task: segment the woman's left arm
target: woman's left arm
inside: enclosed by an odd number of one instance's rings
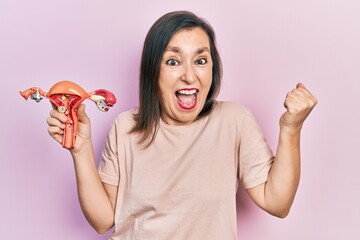
[[[279,140],[274,162],[269,172],[268,178],[267,182],[247,190],[250,196],[257,205],[266,211],[275,216],[283,218],[288,215],[296,193],[300,178],[300,137],[301,129],[305,120],[317,103],[317,99],[307,90],[303,84],[299,83],[292,91],[287,94],[284,104],[287,111],[280,117],[280,127]]]

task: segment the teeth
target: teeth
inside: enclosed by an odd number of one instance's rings
[[[196,90],[194,89],[192,90],[179,90],[178,93],[185,95],[191,95],[196,93]]]

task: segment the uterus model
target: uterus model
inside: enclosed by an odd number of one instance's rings
[[[19,93],[23,96],[25,100],[31,99],[40,102],[44,97],[49,99],[53,106],[55,108],[60,112],[65,114],[68,118],[65,124],[62,146],[65,148],[71,149],[75,146],[76,134],[78,122],[77,110],[80,104],[86,99],[92,100],[100,111],[106,112],[117,102],[114,94],[104,89],[96,90],[92,92],[87,92],[77,84],[68,80],[64,80],[53,85],[48,92],[44,92],[40,87],[32,87]]]

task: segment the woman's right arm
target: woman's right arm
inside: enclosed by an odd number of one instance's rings
[[[93,147],[91,139],[90,120],[85,112],[85,105],[81,104],[77,111],[78,119],[78,125],[77,129],[75,147],[70,150],[73,159],[77,184],[78,195],[82,211],[90,224],[98,233],[104,233],[112,227],[114,223],[114,216],[117,191],[117,187],[107,184],[101,182],[97,169],[93,151]],[[47,120],[49,126],[48,131],[53,138],[60,143],[62,143],[63,131],[67,117],[63,114],[51,109],[50,116]]]

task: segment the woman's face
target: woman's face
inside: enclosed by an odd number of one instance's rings
[[[161,116],[163,121],[170,125],[183,125],[193,123],[204,106],[212,81],[212,68],[213,64],[211,56],[209,40],[207,34],[200,28],[196,28],[189,30],[181,30],[173,36],[164,52],[160,68],[159,84],[160,92]]]

